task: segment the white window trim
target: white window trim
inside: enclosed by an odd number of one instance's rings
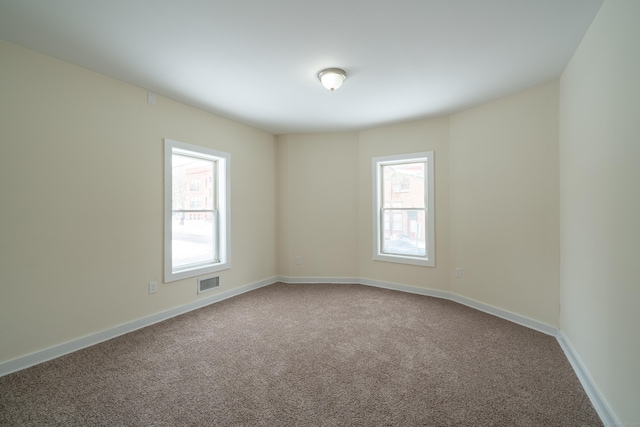
[[[169,139],[165,139],[164,158],[164,282],[166,283],[219,271],[231,268],[230,213],[230,154],[224,152],[176,141]],[[217,160],[218,164],[217,179],[218,209],[220,221],[218,245],[219,261],[213,264],[195,267],[174,272],[172,268],[172,188],[173,184],[172,163],[172,156],[175,151],[179,152],[181,149],[189,155],[195,155],[204,159]]]
[[[434,235],[435,231],[434,212],[434,151],[421,152],[377,157],[372,158],[372,182],[373,220],[372,222],[373,252],[372,260],[423,266],[435,267],[435,242]],[[410,161],[426,161],[427,165],[427,185],[425,186],[426,196],[427,236],[425,256],[397,255],[382,253],[381,248],[381,232],[382,228],[381,219],[381,187],[382,177],[380,173],[382,166],[397,163],[405,163]]]

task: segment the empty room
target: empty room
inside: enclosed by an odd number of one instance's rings
[[[339,1],[121,0],[0,0],[0,426],[60,425],[469,426],[640,426],[640,283],[635,272],[640,248],[640,0],[457,0]]]

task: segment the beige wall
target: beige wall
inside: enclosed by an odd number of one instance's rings
[[[557,82],[552,82],[451,116],[451,244],[452,252],[451,289],[454,293],[555,326],[559,324],[559,246],[558,133]],[[462,267],[462,277],[455,278],[454,267]]]
[[[358,191],[357,184],[357,133],[337,133],[333,134],[311,134],[286,135],[277,137],[278,182],[278,274],[290,278],[310,277],[357,278],[358,225],[357,216]],[[297,265],[295,261],[299,255],[303,264]]]
[[[146,91],[0,41],[0,136],[2,152],[0,159],[0,230],[2,254],[0,261],[0,362],[1,362],[197,300],[195,279],[159,285],[158,294],[148,295],[147,288],[149,280],[163,281],[163,137],[231,152],[232,269],[221,273],[222,291],[275,276],[275,137],[158,96],[156,106],[146,104]]]
[[[640,283],[637,269],[640,252],[640,112],[638,101],[640,97],[640,51],[638,44],[640,37],[640,2],[633,0],[606,0],[562,77],[560,87],[560,118],[561,274],[561,328],[622,425],[640,425],[639,387],[640,379]]]
[[[429,119],[371,129],[359,133],[359,184],[358,220],[359,224],[358,249],[358,271],[361,278],[412,286],[435,290],[449,290],[449,172],[449,118]],[[371,162],[373,157],[397,154],[411,153],[434,150],[435,192],[435,267],[426,267],[372,260],[373,249],[372,222],[372,167]]]
[[[350,133],[278,136],[278,275],[300,278],[346,277],[408,285],[430,290],[447,291],[557,327],[559,323],[559,276],[558,85],[555,81],[449,117],[409,122]],[[431,150],[435,152],[436,222],[436,268],[372,261],[372,157]],[[454,266],[463,268],[463,278],[454,278]],[[295,265],[295,256],[302,256],[303,265]]]
[[[448,119],[444,118],[382,127],[360,132],[342,133],[282,135],[277,138],[278,178],[278,274],[290,278],[327,278],[368,279],[437,290],[448,290],[449,251],[448,222]],[[372,261],[372,186],[371,159],[375,156],[416,152],[435,150],[436,222],[436,268]],[[296,256],[302,256],[303,265],[295,265]]]
[[[222,273],[223,291],[278,275],[288,277],[360,278],[455,293],[556,326],[557,314],[557,195],[552,188],[557,179],[555,82],[450,117],[409,122],[350,133],[272,136],[160,97],[156,106],[147,105],[145,91],[8,44],[1,44],[6,71],[3,75],[3,119],[2,195],[13,207],[2,212],[4,278],[2,303],[3,337],[11,345],[3,347],[0,362],[196,300],[192,280],[161,286],[157,295],[147,295],[147,282],[162,279],[162,138],[167,137],[232,153],[232,269]],[[436,220],[436,268],[372,261],[372,157],[432,150],[435,154]],[[453,279],[454,264],[464,268],[463,279]]]

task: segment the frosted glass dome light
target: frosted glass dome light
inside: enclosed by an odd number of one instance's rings
[[[329,68],[321,71],[318,76],[323,86],[329,90],[332,91],[339,88],[346,79],[346,73],[344,70],[337,68]]]

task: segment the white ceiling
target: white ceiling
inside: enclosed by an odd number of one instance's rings
[[[0,38],[133,84],[180,101],[275,134],[355,130],[412,119],[442,115],[461,110],[559,77],[604,0],[165,0],[0,0]],[[321,87],[316,73],[331,66],[345,69],[349,76],[341,88],[333,93]]]

